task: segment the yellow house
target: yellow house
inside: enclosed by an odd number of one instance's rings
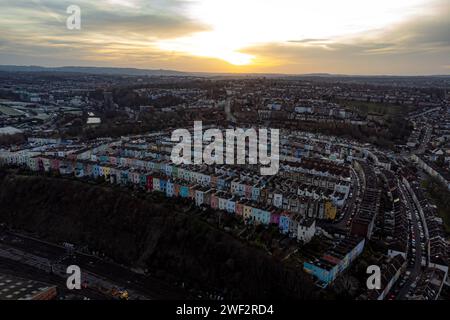
[[[244,205],[243,210],[243,215],[244,219],[247,219],[251,217],[252,215],[252,207],[250,206]]]
[[[111,168],[109,167],[104,166],[102,167],[101,168],[102,172],[103,170],[103,174],[105,178],[105,179],[109,179],[109,177],[111,173]]]
[[[334,220],[336,217],[337,212],[337,208],[331,203],[333,202],[327,201],[325,203],[325,215],[326,219]]]

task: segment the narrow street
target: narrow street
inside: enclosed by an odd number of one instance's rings
[[[408,260],[409,262],[414,255],[414,266],[408,265],[407,271],[410,271],[411,273],[408,279],[405,284],[400,291],[397,297],[400,300],[404,299],[413,284],[417,279],[421,272],[421,261],[422,251],[421,246],[419,226],[420,222],[416,215],[416,210],[414,202],[404,184],[400,182],[399,185],[399,189],[403,195],[403,197],[406,201],[406,205],[411,215],[410,245],[408,256]],[[412,245],[413,238],[416,244],[413,246]],[[415,255],[412,251],[413,247],[415,250]]]

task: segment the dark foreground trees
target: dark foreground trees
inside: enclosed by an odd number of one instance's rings
[[[76,181],[55,178],[17,175],[3,172],[0,176],[0,222],[17,229],[36,233],[41,237],[54,242],[69,242],[80,245],[88,245],[91,249],[100,251],[118,262],[131,266],[146,268],[163,278],[188,283],[198,288],[215,289],[225,292],[226,296],[234,298],[256,298],[293,299],[312,298],[315,291],[310,279],[300,270],[291,268],[274,259],[259,249],[249,246],[230,235],[216,229],[197,217],[186,214],[172,201],[162,198],[155,199],[153,195],[135,195],[123,189],[88,184]]]

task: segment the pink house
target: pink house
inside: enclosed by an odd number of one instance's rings
[[[210,202],[210,206],[214,209],[218,209],[219,205],[218,197],[214,194],[212,194],[211,197]]]
[[[243,215],[244,205],[242,203],[236,202],[236,211],[235,211],[238,216],[242,216]]]
[[[61,162],[57,159],[52,159],[51,162],[51,169],[57,171],[59,170],[59,162]]]
[[[251,199],[252,197],[252,191],[253,187],[249,185],[245,185],[245,196],[247,199]]]
[[[109,162],[113,165],[117,165],[117,158],[113,156],[110,156],[109,158]]]
[[[280,213],[279,211],[271,210],[270,209],[271,215],[270,222],[271,224],[275,224],[278,225],[279,223],[280,217]]]

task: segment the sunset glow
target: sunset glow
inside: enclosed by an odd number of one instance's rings
[[[380,73],[418,74],[448,72],[450,45],[448,39],[450,2],[446,0],[381,0],[377,1],[355,0],[263,0],[122,0],[76,1],[82,13],[81,31],[69,31],[65,27],[67,17],[66,8],[73,3],[69,0],[3,0],[0,15],[0,64],[84,65],[97,65],[181,70],[186,71],[231,72],[306,73],[315,72],[375,74]],[[428,65],[419,63],[426,58]]]
[[[330,41],[385,27],[405,20],[424,10],[419,6],[424,4],[426,0],[388,0],[372,1],[350,0],[337,1],[333,0],[318,0],[314,1],[296,0],[269,0],[265,1],[253,0],[237,0],[221,1],[201,0],[192,6],[189,13],[193,18],[209,26],[212,30],[174,39],[162,40],[158,45],[164,50],[172,50],[192,54],[196,56],[218,58],[235,65],[243,65],[251,63],[254,57],[240,51],[253,46],[268,43],[281,43],[289,41],[302,41],[306,39],[324,39]]]

